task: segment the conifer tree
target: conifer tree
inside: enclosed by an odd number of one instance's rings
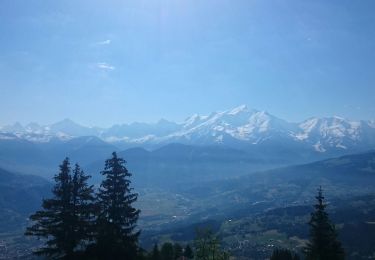
[[[161,256],[162,260],[174,260],[174,248],[172,243],[167,242],[163,244],[161,248]]]
[[[184,250],[184,256],[188,259],[193,259],[194,257],[193,251],[189,244],[187,244]]]
[[[151,253],[151,254],[149,258],[152,260],[161,260],[160,252],[157,244],[155,244]]]
[[[74,237],[70,238],[79,246],[78,250],[82,250],[83,251],[93,238],[94,228],[95,204],[95,199],[94,194],[93,185],[89,185],[87,182],[90,176],[86,175],[77,163],[73,171],[72,186],[72,199],[71,204],[73,217]]]
[[[130,187],[131,182],[130,179],[131,175],[125,167],[125,160],[121,158],[114,152],[111,159],[106,160],[104,169],[101,174],[106,178],[102,182],[98,194],[98,204],[99,212],[98,212],[96,228],[97,229],[95,251],[96,256],[100,259],[136,259],[138,248],[138,237],[141,232],[135,230],[140,210],[135,209],[132,205],[137,199],[137,194],[133,193]]]
[[[311,220],[309,221],[310,229],[310,240],[307,245],[305,249],[306,259],[313,260],[338,260],[345,259],[344,251],[340,243],[337,238],[337,233],[334,224],[330,220],[328,214],[325,210],[327,205],[324,202],[324,198],[321,187],[318,190],[318,194],[316,197],[318,203],[314,205],[315,211],[311,215]]]
[[[183,250],[182,246],[178,243],[174,243],[173,247],[174,255],[174,259],[177,259],[181,257],[182,255],[183,257]]]
[[[300,259],[298,255],[297,255],[291,251],[287,249],[274,249],[271,257],[270,260],[298,260]]]
[[[78,256],[78,252],[83,252],[92,232],[90,228],[93,222],[92,218],[93,214],[93,190],[92,186],[88,186],[87,181],[90,176],[86,176],[77,163],[75,167],[72,179],[69,160],[67,157],[60,166],[60,171],[54,178],[56,183],[52,191],[54,197],[51,199],[45,199],[42,204],[43,210],[38,211],[29,217],[34,222],[32,226],[27,228],[25,235],[35,236],[46,239],[45,246],[34,252],[38,255],[44,255],[49,258],[64,259],[71,259]]]

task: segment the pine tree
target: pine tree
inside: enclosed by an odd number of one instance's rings
[[[271,257],[270,260],[298,260],[300,259],[298,255],[297,255],[291,251],[287,249],[275,249],[273,252]]]
[[[73,171],[72,186],[72,213],[74,217],[73,220],[74,221],[73,226],[75,227],[74,234],[75,236],[71,238],[80,247],[77,249],[83,251],[93,238],[94,226],[95,205],[95,201],[93,185],[88,185],[87,181],[90,177],[83,172],[77,163]]]
[[[321,187],[318,190],[318,196],[316,196],[317,202],[314,206],[315,210],[311,215],[311,220],[309,221],[310,229],[310,240],[305,249],[306,259],[313,260],[338,260],[345,259],[344,251],[340,243],[337,238],[337,233],[334,224],[330,220],[328,214],[325,210],[327,205],[324,203],[324,199]]]
[[[189,244],[187,245],[186,246],[184,250],[184,256],[189,259],[193,259],[194,257],[193,251],[190,246]]]
[[[164,260],[174,260],[174,251],[173,244],[168,242],[167,242],[163,244],[161,248],[161,259]]]
[[[50,199],[45,199],[42,204],[43,210],[38,211],[29,217],[35,223],[30,227],[28,227],[25,234],[28,235],[46,239],[45,246],[33,252],[38,255],[44,255],[50,258],[63,259],[67,259],[72,257],[74,249],[76,245],[76,240],[71,240],[72,232],[72,228],[71,199],[71,193],[72,189],[71,180],[69,159],[67,157],[60,166],[60,171],[54,178],[56,183],[52,191],[54,198]]]
[[[173,247],[174,255],[174,259],[177,259],[181,257],[182,255],[183,257],[183,250],[182,246],[178,243],[174,243]]]
[[[131,181],[128,179],[132,176],[125,167],[125,161],[114,152],[111,159],[106,160],[105,164],[105,168],[102,174],[105,178],[101,184],[98,195],[98,205],[99,209],[96,226],[97,232],[96,237],[95,254],[100,259],[136,259],[138,248],[138,238],[141,231],[135,231],[136,225],[140,211],[131,206],[137,199],[137,194],[133,193],[130,187]]]
[[[160,252],[157,244],[155,244],[151,253],[150,258],[149,256],[150,260],[161,260]]]
[[[74,176],[72,179],[69,160],[67,157],[60,166],[60,171],[54,178],[56,183],[52,191],[54,198],[50,199],[45,199],[42,204],[43,210],[38,211],[29,217],[34,222],[32,226],[27,228],[25,235],[35,236],[46,239],[45,246],[37,250],[35,254],[40,255],[44,255],[49,258],[62,259],[71,259],[78,256],[78,251],[83,251],[89,238],[90,231],[89,227],[92,225],[93,201],[93,191],[92,186],[88,186],[87,182],[88,178],[80,168],[78,164],[74,168]]]

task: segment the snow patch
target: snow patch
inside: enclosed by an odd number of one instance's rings
[[[315,151],[320,152],[325,152],[326,150],[322,145],[320,142],[317,143],[312,146],[314,147]]]

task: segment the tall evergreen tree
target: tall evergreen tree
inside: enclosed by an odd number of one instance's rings
[[[34,222],[32,226],[27,228],[25,235],[41,237],[46,239],[45,246],[33,252],[38,255],[44,255],[50,258],[68,258],[72,256],[75,245],[70,239],[71,231],[71,219],[72,219],[70,211],[71,207],[71,180],[69,159],[67,157],[60,166],[60,171],[54,178],[56,183],[52,191],[54,198],[43,200],[42,204],[43,210],[38,211],[29,217]]]
[[[311,215],[311,220],[309,221],[310,229],[310,240],[305,249],[306,259],[313,260],[338,260],[345,259],[344,251],[340,243],[337,238],[337,233],[334,224],[330,220],[328,214],[325,210],[327,205],[324,202],[324,198],[321,187],[318,190],[318,194],[316,197],[318,203],[314,205],[315,211]]]
[[[161,260],[160,252],[157,244],[155,244],[149,258],[151,260]]]
[[[173,247],[174,255],[174,259],[177,259],[181,257],[182,255],[183,257],[183,250],[182,246],[178,243],[174,243]]]
[[[298,260],[300,259],[298,255],[297,255],[293,252],[287,249],[275,249],[272,254],[270,260]]]
[[[73,188],[69,160],[67,157],[61,164],[59,173],[54,177],[55,183],[52,192],[54,197],[51,199],[45,199],[42,204],[43,210],[38,211],[29,217],[34,222],[32,226],[27,228],[25,235],[35,236],[46,239],[45,246],[33,252],[38,255],[44,255],[49,258],[60,259],[69,259],[73,258],[75,249],[80,239],[76,235],[77,226],[75,226],[72,199],[72,192]]]
[[[184,250],[184,256],[188,259],[192,259],[194,258],[194,254],[192,249],[189,244],[187,244]]]
[[[96,256],[100,259],[136,259],[138,248],[138,239],[140,232],[135,230],[140,210],[134,208],[132,205],[137,199],[137,194],[133,193],[130,187],[131,182],[130,179],[131,175],[125,167],[125,160],[121,158],[114,152],[111,159],[106,160],[104,169],[101,174],[106,177],[102,182],[98,194],[98,200],[99,212],[98,212],[96,228],[97,229],[95,250],[96,248]]]
[[[174,248],[172,243],[168,242],[167,242],[163,244],[161,248],[161,259],[164,260],[174,260]]]
[[[73,220],[74,236],[70,239],[75,241],[78,246],[77,250],[81,250],[83,251],[93,238],[94,229],[95,205],[95,201],[93,185],[89,185],[87,182],[90,176],[86,175],[77,163],[73,171],[72,185],[71,204],[73,217],[72,222]]]

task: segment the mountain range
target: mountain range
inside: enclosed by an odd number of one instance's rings
[[[119,124],[108,128],[92,127],[85,127],[67,119],[51,125],[40,125],[36,123],[31,123],[24,126],[19,123],[0,127],[0,139],[5,140],[16,139],[29,141],[34,143],[63,142],[68,142],[77,137],[92,136],[96,137],[107,143],[122,149],[134,147],[141,147],[152,150],[171,143],[179,143],[189,145],[221,145],[248,150],[272,150],[280,152],[295,150],[311,153],[325,153],[329,156],[363,151],[375,148],[375,121],[358,121],[348,120],[337,116],[321,118],[316,117],[307,119],[299,123],[288,122],[264,111],[255,110],[243,105],[232,109],[221,112],[215,112],[205,116],[196,114],[179,123],[168,121],[163,119],[155,123],[143,123]]]
[[[138,123],[117,125],[107,128],[82,126],[68,119],[49,125],[33,123],[24,126],[18,123],[0,128],[0,213],[0,232],[10,234],[9,245],[22,245],[30,242],[23,239],[23,232],[29,215],[40,207],[41,199],[50,195],[52,176],[58,172],[58,166],[65,157],[70,157],[72,165],[77,161],[87,173],[93,177],[89,181],[97,186],[103,177],[100,173],[104,167],[104,162],[114,150],[127,161],[127,167],[132,174],[132,185],[139,194],[138,207],[143,210],[140,224],[143,229],[142,245],[153,246],[159,237],[169,237],[176,242],[192,238],[195,224],[216,223],[217,231],[223,235],[223,242],[239,255],[253,255],[264,250],[263,244],[256,243],[277,231],[279,245],[283,247],[294,237],[300,242],[307,237],[307,223],[316,188],[322,185],[331,203],[335,219],[341,228],[342,240],[350,254],[369,255],[368,250],[372,250],[375,231],[372,227],[375,216],[375,197],[372,192],[375,181],[375,121],[353,121],[338,117],[311,118],[299,123],[291,123],[264,112],[241,106],[227,111],[212,113],[208,116],[194,115],[179,123],[162,120],[154,124]],[[232,243],[238,235],[238,230],[246,230],[240,234],[243,241],[252,241],[249,252],[241,252],[242,247]],[[356,244],[351,243],[353,234],[361,234]],[[10,241],[18,233],[17,242]],[[253,227],[257,227],[257,231],[253,233]]]

